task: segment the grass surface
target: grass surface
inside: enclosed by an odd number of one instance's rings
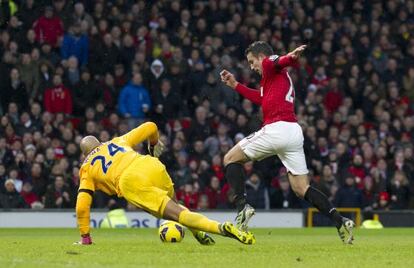
[[[181,243],[173,244],[160,243],[156,229],[127,229],[107,230],[101,229],[93,230],[94,246],[79,246],[71,244],[79,237],[76,229],[0,229],[0,267],[144,267],[307,267],[414,267],[414,229],[356,230],[356,238],[353,246],[342,245],[334,228],[319,228],[303,229],[261,229],[251,230],[256,234],[257,244],[250,246],[246,246],[234,240],[215,236],[216,246],[201,246],[193,238],[190,232],[186,232],[186,237]]]

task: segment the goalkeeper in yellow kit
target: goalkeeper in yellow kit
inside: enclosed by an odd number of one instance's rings
[[[77,220],[81,236],[80,244],[92,244],[90,233],[90,208],[94,191],[100,190],[110,195],[115,194],[156,217],[176,221],[189,228],[200,243],[206,245],[210,245],[216,243],[207,233],[218,234],[236,239],[245,244],[253,244],[256,240],[250,232],[243,232],[234,227],[232,223],[226,222],[221,224],[198,213],[192,212],[177,203],[174,199],[174,190],[172,181],[166,170],[165,166],[156,158],[161,154],[163,145],[159,140],[159,134],[156,124],[147,122],[134,129],[122,136],[115,138],[108,142],[102,144],[95,136],[86,136],[81,141],[80,146],[85,158],[80,170],[80,185],[78,193],[76,208]],[[132,148],[143,141],[147,141],[151,155],[142,155],[136,152]]]

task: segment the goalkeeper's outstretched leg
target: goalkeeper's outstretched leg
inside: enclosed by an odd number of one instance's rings
[[[185,226],[193,230],[198,230],[204,232],[217,234],[228,237],[233,238],[244,244],[255,244],[255,237],[251,232],[247,232],[241,231],[233,226],[233,224],[229,222],[221,223],[209,219],[203,215],[198,213],[192,212],[176,203],[174,200],[171,200],[167,203],[162,216],[164,219],[176,221]]]

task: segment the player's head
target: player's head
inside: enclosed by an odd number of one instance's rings
[[[90,152],[101,144],[97,138],[93,136],[87,136],[81,139],[80,146],[82,152],[85,156],[89,154]]]
[[[246,56],[251,69],[259,73],[260,74],[262,74],[262,62],[264,58],[269,56],[273,54],[273,50],[271,46],[266,42],[262,41],[257,41],[251,44],[250,44],[248,48],[246,49],[245,54]]]

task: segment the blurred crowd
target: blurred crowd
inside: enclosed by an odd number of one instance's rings
[[[277,54],[284,54],[303,44],[309,45],[297,68],[289,70],[295,85],[297,116],[305,135],[305,150],[312,184],[328,195],[337,207],[359,207],[366,210],[414,208],[414,159],[413,152],[414,118],[414,0],[360,1],[306,0],[183,1],[175,0],[144,1],[120,0],[75,1],[61,0],[1,0],[0,8],[0,208],[74,208],[79,181],[79,165],[82,161],[78,144],[83,135],[96,135],[102,142],[121,135],[142,122],[150,120],[157,123],[168,150],[159,158],[167,167],[175,184],[177,199],[191,209],[230,209],[232,193],[224,178],[222,157],[234,144],[261,127],[261,109],[219,82],[219,72],[224,68],[236,74],[239,81],[253,88],[259,87],[260,76],[250,71],[243,51],[252,41],[261,40],[269,42]],[[285,169],[275,156],[259,162],[245,164],[247,199],[254,208],[301,208],[309,205],[294,195],[290,188]],[[125,201],[97,192],[93,207],[131,207]],[[136,150],[145,153],[145,145]]]

